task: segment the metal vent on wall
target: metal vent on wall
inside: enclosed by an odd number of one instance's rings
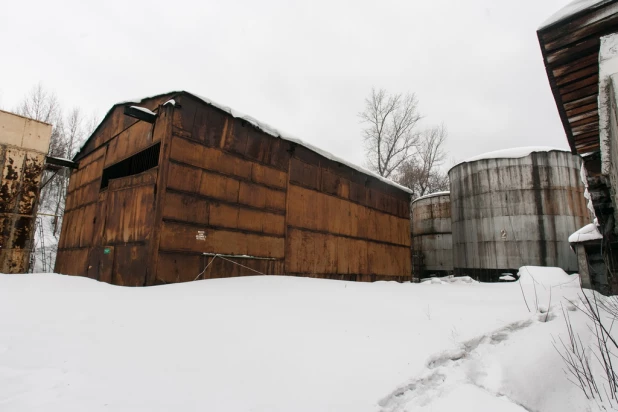
[[[101,190],[107,188],[111,179],[116,179],[139,174],[153,168],[158,166],[160,149],[160,143],[158,143],[146,149],[104,169],[101,182]]]

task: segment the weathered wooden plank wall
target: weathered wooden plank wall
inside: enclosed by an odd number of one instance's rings
[[[289,274],[361,281],[392,280],[404,281],[411,280],[409,217],[409,199],[408,195],[372,178],[311,152],[304,147],[296,147],[290,163],[290,181],[288,191],[288,212],[287,216],[288,234],[286,241],[286,269]]]
[[[365,281],[382,280],[407,280],[411,279],[409,216],[409,198],[407,194],[368,176],[316,154],[305,148],[268,135],[190,96],[178,98],[181,108],[175,112],[167,189],[164,202],[164,213],[158,273],[159,282],[192,281],[210,261],[210,257],[200,256],[204,252],[276,258],[274,266],[270,261],[243,259],[238,262],[264,273],[319,277]],[[222,260],[215,260],[204,277],[221,277],[256,274]]]
[[[55,270],[59,273],[84,276],[120,285],[139,286],[146,284],[146,275],[150,256],[148,247],[153,224],[155,200],[155,189],[158,167],[141,174],[112,180],[107,188],[102,189],[101,182],[104,169],[125,159],[161,141],[163,136],[151,124],[133,119],[124,115],[121,107],[115,107],[98,128],[77,157],[79,168],[72,172],[66,200],[66,205]],[[141,103],[145,107],[155,110],[170,96],[164,96]]]
[[[57,270],[63,273],[83,275],[121,285],[143,285],[191,281],[208,266],[203,278],[255,275],[259,273],[274,275],[284,274],[365,281],[410,279],[409,196],[400,190],[317,154],[299,145],[271,136],[188,94],[174,95],[177,107],[167,106],[154,125],[117,119],[126,117],[119,108],[114,109],[80,156],[80,168],[71,178]],[[142,174],[110,181],[108,188],[101,191],[101,175],[104,169],[157,142],[161,145],[158,167]],[[241,258],[212,259],[212,254],[245,255]],[[152,110],[170,95],[149,105],[141,103]]]
[[[247,255],[242,259],[230,259],[261,273],[279,275],[284,273],[285,235],[285,215],[288,155],[286,146],[223,112],[186,95],[176,99],[181,106],[174,114],[167,184],[163,201],[163,214],[156,281],[162,283],[193,280],[212,259],[203,253],[238,255]],[[202,276],[206,278],[254,275],[258,273],[221,259],[215,259]]]

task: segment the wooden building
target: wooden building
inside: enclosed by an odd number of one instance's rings
[[[608,288],[596,288],[602,292],[618,293],[618,226],[615,221],[618,216],[618,132],[615,128],[616,108],[616,86],[618,67],[618,60],[615,33],[618,33],[618,0],[590,0],[586,1],[574,1],[555,13],[538,29],[537,33],[549,82],[571,151],[583,157],[586,174],[587,191],[603,236],[602,247],[603,259],[606,263]]]
[[[571,3],[551,17],[540,27],[537,33],[550,85],[567,138],[573,152],[580,155],[599,152],[600,148],[599,137],[599,57],[601,38],[618,31],[618,0],[598,0],[585,2],[579,1]]]
[[[404,188],[363,169],[347,163],[298,140],[281,134],[271,127],[204,98],[185,92],[172,92],[135,102],[121,103],[113,107],[74,159],[80,166],[71,174],[55,272],[84,276],[119,285],[136,286],[191,281],[197,277],[212,278],[262,274],[302,276],[361,281],[391,280],[402,281],[411,279],[409,215],[410,193]]]
[[[0,273],[26,273],[29,269],[30,257],[32,246],[40,186],[52,132],[52,125],[0,110],[0,165],[2,172],[0,176]]]

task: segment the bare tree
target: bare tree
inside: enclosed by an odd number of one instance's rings
[[[366,126],[364,130],[365,147],[369,166],[383,177],[392,177],[408,157],[411,151],[418,144],[419,136],[414,127],[421,118],[417,108],[418,103],[414,94],[410,93],[405,95],[399,94],[390,95],[383,89],[378,90],[372,89],[371,95],[365,100],[365,110],[358,115]]]
[[[400,169],[397,179],[397,182],[409,188],[413,191],[413,196],[417,197],[434,192],[448,190],[449,184],[448,175],[441,170],[440,168],[446,158],[445,145],[448,134],[444,124],[422,132],[415,153],[404,161]]]
[[[39,83],[31,89],[17,109],[16,112],[21,115],[32,119],[56,125],[55,124],[61,116],[61,111],[59,102],[54,93],[46,90],[41,83]]]
[[[39,83],[25,96],[23,100],[15,110],[18,114],[52,124],[52,133],[48,155],[63,158],[71,158],[75,155],[84,139],[96,126],[96,118],[87,121],[79,108],[74,108],[65,115],[55,94],[47,90]],[[32,268],[37,261],[43,265],[38,265],[38,269],[46,270],[52,267],[55,259],[56,245],[64,211],[70,173],[67,168],[55,171],[45,171],[42,178],[42,188],[39,197],[38,216],[36,222],[36,229],[37,237],[32,256]]]
[[[606,405],[613,410],[618,410],[618,375],[615,364],[618,357],[618,343],[613,327],[618,320],[618,296],[605,297],[593,291],[586,292],[583,289],[578,301],[569,301],[570,310],[578,310],[588,318],[588,329],[592,339],[582,340],[579,334],[574,331],[571,319],[564,307],[563,312],[568,334],[568,340],[554,339],[553,344],[563,361],[566,367],[564,371],[569,381],[581,389],[589,400],[595,400],[602,409],[607,410]],[[595,362],[597,367],[591,367]]]

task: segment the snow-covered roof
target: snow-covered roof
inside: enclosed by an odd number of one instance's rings
[[[442,191],[440,192],[436,192],[419,197],[413,200],[413,203],[417,201],[429,198],[441,196],[446,196],[450,195],[450,191]]]
[[[586,10],[591,10],[602,6],[612,1],[613,0],[575,0],[570,3],[552,15],[545,22],[544,21],[538,29],[541,30],[555,24],[567,19],[577,14]]]
[[[246,121],[267,134],[302,146],[328,159],[347,166],[362,173],[370,176],[398,189],[406,192],[412,195],[412,191],[408,188],[381,176],[376,173],[347,161],[315,146],[292,135],[263,122],[223,104],[218,103],[208,98],[192,93],[184,91],[165,93],[172,94],[176,93],[180,94],[185,93],[201,100],[207,104],[215,107],[227,113],[236,118]],[[117,103],[115,106],[127,104],[139,104],[144,101],[157,96],[150,96]]]
[[[599,231],[596,223],[592,223],[583,227],[577,231],[572,234],[568,239],[569,243],[580,243],[595,240],[599,240],[603,238],[602,234]]]
[[[504,149],[486,153],[469,158],[459,163],[459,164],[463,163],[472,162],[480,160],[494,159],[507,158],[520,158],[525,157],[529,155],[534,152],[547,152],[554,151],[567,152],[571,152],[568,150],[551,147],[541,146],[531,146],[529,147],[521,147],[508,149]]]
[[[150,115],[156,115],[156,113],[146,108],[138,106],[130,106],[130,108],[141,111]]]

